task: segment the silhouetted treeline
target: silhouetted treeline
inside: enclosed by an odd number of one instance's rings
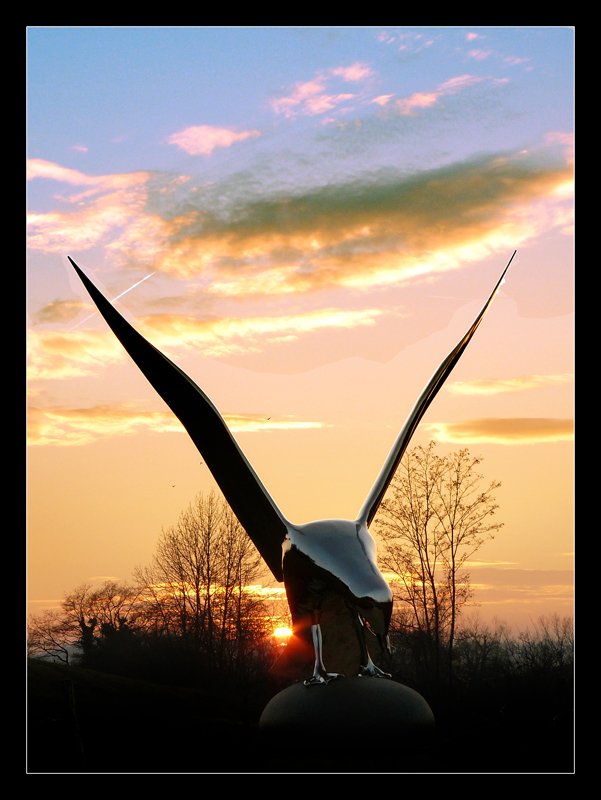
[[[249,726],[246,734],[253,737],[262,707],[284,686],[272,669],[280,653],[272,632],[282,624],[289,624],[287,605],[268,602],[251,587],[260,581],[262,565],[256,550],[225,503],[213,496],[199,496],[181,516],[177,525],[161,534],[151,566],[136,570],[133,583],[108,581],[98,588],[83,584],[64,598],[60,607],[29,618],[28,645],[30,655],[63,665],[64,670],[80,676],[106,676],[105,685],[112,691],[108,675],[134,681],[142,697],[149,686],[194,693],[194,703],[212,720],[227,710],[228,720]],[[437,745],[425,757],[426,771],[570,771],[572,766],[574,647],[572,621],[555,616],[540,619],[532,629],[516,632],[501,623],[492,626],[463,619],[465,598],[452,591],[453,581],[433,581],[430,593],[423,591],[419,602],[406,592],[394,613],[390,635],[393,652],[389,665],[381,664],[395,679],[417,690],[430,704],[437,720]],[[197,736],[191,721],[181,721],[182,736]],[[420,550],[419,564],[430,563],[428,552]],[[89,731],[93,729],[97,705],[89,713]],[[453,754],[471,752],[471,764]],[[122,720],[137,733],[138,720]],[[343,771],[359,769],[359,763],[345,763]],[[40,718],[51,725],[53,711]],[[453,614],[442,613],[452,606]]]
[[[308,742],[306,752],[288,752],[285,741],[277,751],[266,750],[256,727],[263,707],[283,686],[269,672],[278,652],[261,638],[239,658],[220,668],[205,658],[200,650],[192,651],[182,637],[103,628],[91,649],[80,651],[76,666],[59,665],[62,672],[57,684],[65,688],[71,674],[78,717],[71,716],[63,696],[47,709],[47,690],[30,689],[30,758],[48,771],[134,771],[284,771],[507,773],[570,773],[573,768],[573,646],[571,621],[553,617],[539,620],[534,628],[516,634],[503,625],[464,624],[455,643],[452,683],[448,672],[433,673],[428,644],[408,628],[393,630],[391,639],[395,650],[389,667],[393,678],[416,688],[430,703],[437,721],[436,740],[426,750],[411,749],[411,742],[389,742],[379,758],[366,758],[361,751],[340,754],[334,761],[326,743]],[[71,747],[69,759],[59,737],[51,745],[45,733],[59,725]],[[127,760],[111,735],[117,729],[128,730]],[[159,748],[153,756],[145,743],[149,730],[154,738],[161,731]],[[87,763],[80,768],[76,721]],[[167,731],[177,732],[176,740],[163,734]]]
[[[224,500],[212,493],[207,496],[199,494],[179,518],[177,524],[161,533],[150,566],[135,569],[133,583],[106,581],[99,589],[85,583],[65,597],[60,608],[30,617],[28,642],[31,653],[97,670],[174,685],[191,686],[203,683],[207,675],[252,684],[265,670],[265,662],[273,659],[273,631],[276,624],[277,609],[270,607],[252,587],[260,581],[263,567],[258,552]]]
[[[204,731],[221,724],[225,714],[237,736],[248,737],[244,763],[262,765],[267,758],[267,769],[290,771],[311,769],[307,759],[279,761],[284,755],[264,753],[256,729],[262,708],[284,686],[270,670],[280,654],[273,638],[273,610],[255,603],[237,606],[250,612],[245,620],[234,616],[225,636],[205,636],[206,626],[150,624],[145,596],[134,587],[109,582],[96,591],[83,586],[64,599],[62,610],[31,620],[30,653],[62,666],[62,687],[71,675],[89,675],[84,684],[104,679],[102,705],[85,701],[85,752],[95,752],[91,769],[111,770],[111,761],[101,764],[102,747],[109,747],[110,738],[100,733],[117,718],[137,739],[142,718],[139,705],[133,713],[121,699],[124,679],[130,681],[147,716],[151,717],[156,695],[167,698],[166,691],[193,692],[194,715],[176,719],[183,741],[196,740],[198,715],[205,714]],[[554,617],[540,619],[533,628],[516,633],[503,624],[489,625],[465,621],[456,633],[451,658],[447,658],[444,637],[431,637],[397,617],[390,634],[394,656],[386,667],[394,679],[415,688],[428,700],[437,720],[437,740],[430,750],[409,756],[406,741],[393,756],[392,771],[465,772],[570,772],[573,764],[573,634],[571,620]],[[54,728],[57,709],[39,711],[36,694],[30,692],[30,746],[38,758],[48,744],[44,731]],[[318,750],[310,750],[319,769],[384,771],[390,766],[389,759],[372,767],[359,759],[325,766]],[[193,770],[203,771],[211,761],[211,742],[202,744]],[[133,770],[151,771],[156,767],[143,751],[138,753]],[[161,725],[174,725],[166,699],[161,706]],[[176,772],[182,768],[175,753],[170,762],[160,761],[161,768]],[[75,703],[83,703],[79,683],[75,690]],[[172,711],[181,714],[181,702]],[[71,720],[69,741],[74,742]]]
[[[505,766],[511,771],[571,771],[573,759],[574,683],[574,640],[572,619],[553,616],[540,618],[532,627],[522,631],[512,631],[504,622],[487,625],[479,621],[464,622],[457,633],[450,661],[445,658],[444,643],[429,641],[420,631],[399,627],[392,631],[391,640],[395,649],[391,661],[391,672],[395,678],[410,685],[426,697],[436,716],[439,734],[459,743],[478,756],[474,762],[480,766],[496,762],[494,748],[511,747],[513,761]]]

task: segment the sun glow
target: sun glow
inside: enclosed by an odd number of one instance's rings
[[[287,627],[278,627],[272,634],[278,646],[282,646],[287,644],[289,638],[293,633],[291,629]]]

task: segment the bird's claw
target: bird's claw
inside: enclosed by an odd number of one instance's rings
[[[308,687],[315,685],[326,685],[333,680],[335,680],[346,677],[344,674],[336,673],[327,673],[319,674],[314,674],[310,679],[304,681],[304,685]]]
[[[360,677],[372,677],[391,678],[390,674],[385,672],[375,665],[371,664],[367,666],[361,666],[358,675]]]

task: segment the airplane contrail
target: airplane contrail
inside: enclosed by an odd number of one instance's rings
[[[150,277],[156,273],[156,271],[146,276],[134,284],[112,300],[111,303],[113,303],[138,286]],[[74,330],[92,317],[99,312],[95,311],[71,328],[68,332],[70,332]]]

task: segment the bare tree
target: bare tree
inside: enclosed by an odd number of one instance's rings
[[[28,655],[60,661],[69,664],[71,656],[79,640],[79,630],[75,631],[66,621],[63,613],[58,609],[50,609],[38,614],[31,615],[28,620],[27,629],[27,645]]]
[[[468,560],[502,525],[488,522],[497,508],[492,492],[501,485],[493,480],[483,492],[480,485],[484,477],[475,470],[481,459],[471,457],[467,449],[446,457],[439,457],[434,453],[435,443],[431,442],[427,448],[417,447],[407,453],[400,464],[376,521],[377,530],[386,545],[379,562],[394,575],[393,589],[401,608],[409,609],[412,629],[423,646],[423,655],[438,681],[443,650],[447,652],[450,667],[459,611],[472,595],[468,572],[464,571]]]
[[[505,622],[495,618],[492,625],[481,620],[480,616],[476,615],[468,619],[462,621],[456,634],[455,659],[455,668],[459,670],[460,676],[465,684],[473,688],[487,679],[492,680],[500,673],[506,672],[508,654],[510,653],[512,636],[510,627]]]
[[[28,622],[28,648],[30,653],[36,655],[44,654],[68,663],[71,657],[91,652],[104,637],[120,632],[131,631],[136,627],[138,590],[130,585],[107,580],[100,588],[93,588],[91,584],[83,584],[69,594],[62,600],[60,609],[51,609],[40,614],[31,616]]]
[[[520,632],[517,638],[512,641],[508,640],[507,644],[514,667],[517,671],[541,675],[556,670],[572,671],[574,664],[574,632],[573,621],[571,617],[560,617],[557,613],[549,616],[541,616],[533,624],[533,629],[527,629]]]
[[[137,588],[124,582],[106,581],[98,588],[94,588],[89,584],[83,584],[65,597],[61,604],[65,626],[72,632],[78,631],[78,643],[84,653],[89,652],[102,638],[115,632],[132,631],[136,625],[139,614],[137,602],[139,593]]]
[[[139,669],[141,664],[163,664],[176,653],[182,656],[178,663],[193,671],[196,663],[208,668],[235,670],[242,678],[264,667],[272,650],[268,637],[273,631],[273,620],[260,592],[254,590],[265,572],[262,558],[229,507],[222,498],[212,493],[207,496],[199,495],[180,516],[176,524],[161,533],[151,565],[134,571],[134,585],[110,581],[97,588],[84,583],[62,599],[61,609],[32,617],[28,625],[28,649],[31,654],[52,656],[67,661],[73,653],[86,665],[102,669]]]
[[[221,498],[212,493],[207,496],[199,494],[171,528],[162,531],[151,565],[145,569],[138,568],[135,574],[144,599],[143,606],[147,629],[179,638],[204,655],[208,663],[215,666],[225,666],[228,661],[236,660],[248,640],[262,633],[266,623],[260,602],[248,588],[257,581],[263,569],[261,557],[229,507]]]

